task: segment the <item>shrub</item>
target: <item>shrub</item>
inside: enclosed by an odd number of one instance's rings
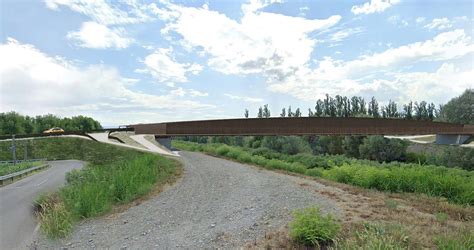
[[[305,173],[305,175],[316,177],[321,177],[322,175],[322,169],[318,168],[313,168],[311,169],[307,169]]]
[[[408,144],[402,140],[396,139],[388,139],[381,136],[369,136],[363,140],[363,144],[359,147],[360,156],[365,159],[374,160],[381,162],[388,162],[398,160],[400,160],[404,154],[405,155]]]
[[[216,153],[221,156],[224,156],[229,152],[231,148],[229,146],[223,145],[221,146],[216,149]]]
[[[305,166],[299,163],[292,163],[289,168],[288,170],[287,168],[288,171],[297,173],[301,174],[305,174],[305,173],[307,169]]]
[[[311,207],[293,212],[294,220],[290,224],[290,235],[295,241],[311,246],[317,246],[322,243],[326,243],[331,242],[335,239],[341,227],[333,218],[330,214],[325,216],[321,215],[319,208],[315,207]]]

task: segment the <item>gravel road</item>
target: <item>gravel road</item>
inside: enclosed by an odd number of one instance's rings
[[[261,169],[197,153],[181,152],[184,165],[184,175],[180,181],[157,196],[121,213],[81,222],[67,239],[55,241],[39,238],[37,244],[38,248],[101,248],[122,249],[127,248],[154,249],[185,248],[191,249],[200,248],[235,248],[263,237],[267,233],[286,225],[291,218],[291,210],[314,205],[320,206],[323,211],[338,215],[342,213],[337,209],[334,201],[307,190],[300,185],[300,178]],[[318,187],[318,182],[311,185]]]

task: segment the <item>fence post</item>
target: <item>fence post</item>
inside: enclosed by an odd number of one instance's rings
[[[17,161],[16,158],[16,147],[15,140],[15,136],[13,133],[12,138],[12,148],[11,146],[13,159],[13,163],[15,166]]]
[[[25,142],[24,155],[24,160],[27,161],[28,159],[28,142],[27,140],[23,141]]]

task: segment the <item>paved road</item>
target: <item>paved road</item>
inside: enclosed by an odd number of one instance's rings
[[[49,162],[50,168],[38,173],[32,175],[6,186],[0,188],[0,249],[18,249],[27,248],[34,236],[37,230],[37,222],[32,212],[32,206],[34,201],[40,194],[54,191],[59,187],[65,183],[65,174],[73,169],[80,168],[83,166],[83,162],[70,160],[72,161],[61,161]]]
[[[166,150],[157,146],[151,142],[147,140],[143,134],[139,134],[141,135],[134,135],[129,137],[131,138],[142,145],[148,149],[158,153],[161,154],[175,156],[177,155],[168,150]]]
[[[131,137],[133,139],[144,146],[146,148],[141,148],[134,146],[122,143],[112,141],[108,139],[108,134],[107,132],[105,133],[94,133],[88,134],[97,140],[98,141],[104,143],[112,144],[118,146],[130,148],[141,151],[156,153],[168,155],[177,156],[174,154],[166,151],[154,145],[146,139],[139,136],[135,138]]]
[[[178,183],[160,194],[124,212],[81,222],[69,237],[56,241],[46,239],[41,235],[37,245],[39,249],[60,249],[64,247],[71,249],[89,249],[93,248],[104,249],[166,249],[239,248],[247,242],[264,237],[264,235],[287,224],[293,209],[315,205],[320,206],[323,211],[329,211],[337,215],[341,213],[335,202],[317,193],[308,190],[305,186],[310,185],[317,189],[323,188],[323,185],[313,181],[261,169],[197,153],[180,152],[184,165],[184,177]]]

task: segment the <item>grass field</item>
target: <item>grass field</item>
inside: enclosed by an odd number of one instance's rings
[[[55,193],[44,195],[38,198],[36,206],[41,223],[42,230],[50,237],[59,237],[66,236],[72,229],[75,222],[79,220],[104,214],[110,212],[115,205],[125,204],[145,195],[157,187],[175,179],[177,171],[180,167],[178,161],[158,155],[77,138],[46,138],[20,142],[28,144],[30,157],[54,160],[74,159],[86,161],[88,164],[82,170],[75,170],[67,174],[66,178],[67,182],[65,186]],[[2,150],[0,154],[0,159],[8,159],[8,155]],[[0,148],[9,147],[10,143],[0,142]]]
[[[13,163],[4,164],[0,164],[0,176],[6,175],[24,170],[37,166],[38,166],[45,163],[40,161],[39,161],[36,161],[32,162],[24,162],[18,163],[14,165]]]

